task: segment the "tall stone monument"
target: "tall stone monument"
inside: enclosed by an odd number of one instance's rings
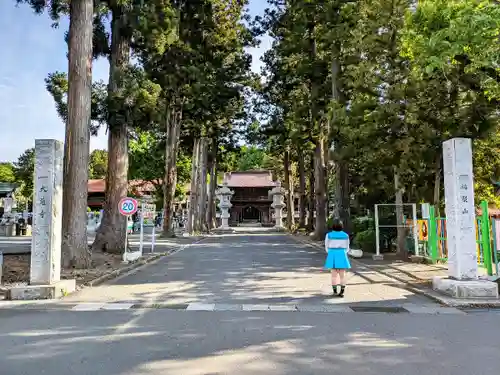
[[[277,181],[275,187],[268,193],[272,196],[273,202],[271,205],[272,208],[274,208],[275,224],[274,228],[279,229],[284,229],[283,222],[283,218],[282,213],[285,206],[284,200],[285,190],[281,185],[281,181]]]
[[[445,202],[448,260],[448,278],[434,278],[433,283],[434,289],[457,298],[465,298],[498,297],[498,285],[494,282],[479,279],[476,248],[476,224],[474,198],[474,189],[471,140],[467,138],[453,138],[443,143],[443,155]]]
[[[231,231],[229,224],[229,219],[230,217],[229,210],[232,206],[232,203],[230,201],[232,196],[235,192],[228,188],[228,183],[226,179],[225,179],[222,187],[216,190],[216,195],[219,201],[218,206],[221,211],[221,226],[216,230],[221,231]]]
[[[75,280],[60,280],[61,262],[62,201],[63,163],[63,143],[56,140],[35,140],[35,168],[34,179],[33,224],[31,252],[30,285],[16,287],[9,290],[8,297],[12,299],[44,299],[57,298],[75,290]]]

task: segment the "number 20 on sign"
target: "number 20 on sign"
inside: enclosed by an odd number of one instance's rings
[[[138,201],[132,198],[128,197],[124,198],[122,198],[119,203],[119,210],[121,214],[125,216],[129,216],[134,214],[137,212],[138,208]]]

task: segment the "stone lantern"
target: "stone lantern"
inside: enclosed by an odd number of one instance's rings
[[[230,218],[229,210],[232,206],[230,201],[232,196],[235,193],[227,187],[228,183],[225,179],[222,187],[216,190],[216,195],[219,201],[218,206],[221,211],[221,226],[217,229],[222,230],[230,230],[229,223],[229,216]]]
[[[285,189],[281,186],[281,182],[277,181],[275,187],[268,193],[272,196],[273,202],[271,206],[273,209],[274,207],[275,225],[275,229],[283,229],[283,221],[282,212],[285,205],[284,201]]]

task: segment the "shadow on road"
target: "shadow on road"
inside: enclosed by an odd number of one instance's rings
[[[112,297],[114,301],[130,302],[169,303],[174,304],[196,302],[242,304],[318,304],[326,302],[330,303],[356,305],[399,305],[407,303],[431,303],[426,298],[415,295],[377,273],[369,270],[354,270],[348,276],[347,294],[344,299],[332,298],[329,273],[323,271],[324,254],[316,249],[306,246],[285,235],[252,235],[209,237],[202,242],[166,258],[134,274],[70,298],[76,301],[92,301],[93,296],[100,300]]]
[[[429,374],[495,374],[499,347],[496,331],[486,328],[494,322],[489,318],[479,321],[461,316],[438,316],[416,319],[410,315],[358,314],[288,314],[242,313],[234,315],[227,313],[145,310],[133,317],[129,311],[76,313],[68,312],[50,312],[19,316],[1,313],[0,344],[2,351],[0,366],[3,374],[20,375],[43,373],[54,374],[158,375],[163,374],[204,375],[226,374],[253,375],[265,374],[302,375],[343,374],[347,375],[420,374],[424,371]]]

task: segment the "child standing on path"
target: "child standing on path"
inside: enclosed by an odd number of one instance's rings
[[[348,253],[350,244],[348,234],[343,231],[343,226],[342,222],[338,220],[334,220],[330,232],[325,235],[325,250],[327,253],[324,269],[331,269],[331,278],[333,293],[334,296],[344,297],[345,287],[345,282],[346,270],[351,268],[347,253]],[[337,290],[340,285],[340,292]]]

